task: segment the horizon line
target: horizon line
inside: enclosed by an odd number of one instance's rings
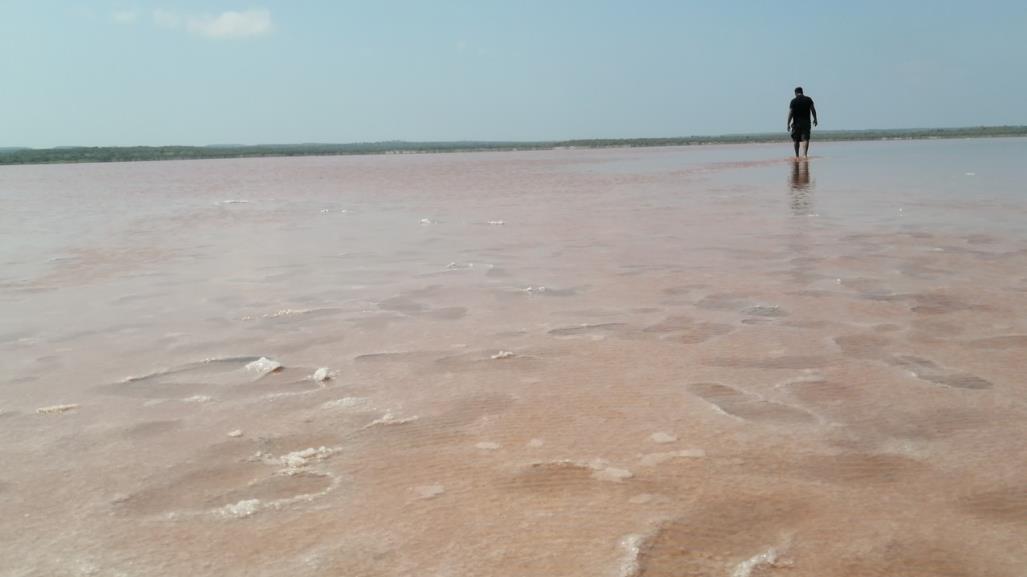
[[[97,145],[81,144],[38,147],[15,145],[0,146],[0,154],[21,151],[51,151],[77,149],[177,148],[237,148],[374,145],[391,144],[423,145],[427,144],[448,145],[498,145],[531,146],[557,145],[564,143],[655,141],[676,141],[757,137],[763,138],[779,136],[784,139],[788,134],[783,131],[745,132],[667,136],[601,137],[524,140],[490,140],[468,139],[434,140],[416,140],[394,139],[355,141],[262,142],[253,144],[231,143],[183,144],[137,144]],[[929,127],[820,129],[820,134],[854,134],[876,132],[888,133],[980,130],[1027,130],[1027,125],[1023,124]]]

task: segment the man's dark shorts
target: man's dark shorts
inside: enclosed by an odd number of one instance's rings
[[[811,132],[810,126],[793,126],[791,134],[793,141],[797,142],[802,141],[806,141],[810,140]]]

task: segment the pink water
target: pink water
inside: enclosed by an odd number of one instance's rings
[[[786,145],[267,159],[0,168],[0,568],[0,575],[587,576],[759,575],[1022,576],[1027,556],[1027,201],[1027,139],[814,144],[815,159],[795,164]],[[284,366],[266,376],[247,365],[263,356]],[[322,366],[331,379],[310,378]]]

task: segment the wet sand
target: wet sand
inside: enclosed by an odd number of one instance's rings
[[[1022,576],[1027,559],[1027,203],[1022,187],[1027,139],[968,141],[817,144],[809,162],[790,161],[787,145],[308,158],[16,167],[0,169],[0,507],[0,575],[589,576]]]

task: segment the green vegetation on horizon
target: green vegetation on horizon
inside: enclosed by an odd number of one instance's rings
[[[546,150],[561,148],[641,147],[778,142],[788,140],[787,135],[779,133],[762,133],[713,136],[621,139],[593,139],[528,142],[490,142],[474,141],[452,142],[417,142],[395,141],[368,143],[326,144],[232,145],[201,146],[65,147],[45,149],[17,148],[0,148],[0,165],[23,164],[139,161],[260,157],[460,152],[477,151]],[[814,138],[818,141],[889,140],[1027,136],[1027,126],[982,127],[923,129],[894,129],[817,131]]]

